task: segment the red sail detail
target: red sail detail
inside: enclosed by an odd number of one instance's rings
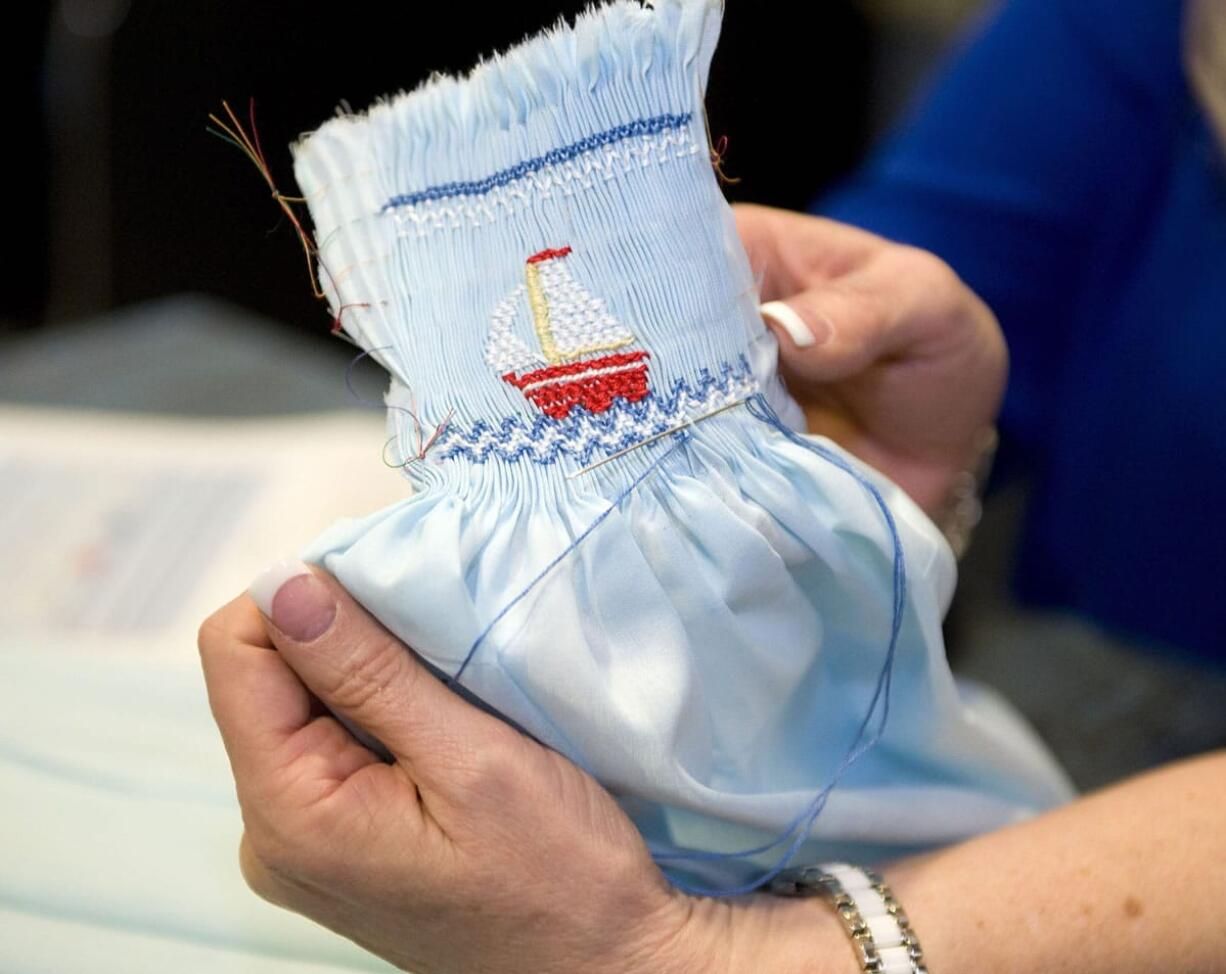
[[[525,396],[551,418],[564,420],[577,404],[591,413],[600,413],[609,409],[618,398],[633,402],[643,399],[648,393],[648,352],[640,351],[606,356],[600,358],[537,369],[518,376],[510,372],[502,376],[504,380],[524,391]]]
[[[530,264],[537,263],[552,259],[564,257],[570,254],[573,249],[569,246],[565,246],[557,249],[545,249],[528,257],[526,262]]]

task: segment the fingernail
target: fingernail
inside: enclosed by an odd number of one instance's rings
[[[782,301],[771,301],[759,306],[759,313],[784,329],[797,347],[805,348],[824,343],[832,333],[829,323],[820,318],[812,325],[808,323],[788,304]]]
[[[249,593],[260,609],[286,635],[299,642],[310,642],[322,635],[331,625],[336,613],[336,603],[327,587],[312,574],[308,565],[298,559],[287,559],[275,563],[259,575],[249,588]]]
[[[259,609],[267,616],[271,617],[274,596],[284,583],[295,576],[311,574],[311,568],[304,562],[295,558],[284,558],[269,566],[257,576],[249,586],[248,593],[256,603]]]

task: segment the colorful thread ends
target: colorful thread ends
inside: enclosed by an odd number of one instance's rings
[[[227,101],[223,100],[222,106],[229,119],[229,124],[211,112],[208,117],[217,128],[207,128],[209,132],[234,146],[244,153],[259,171],[274,198],[295,229],[301,243],[308,268],[313,294],[316,298],[323,298],[324,294],[316,279],[313,263],[316,253],[314,244],[290,204],[303,202],[302,198],[285,196],[277,189],[271,170],[261,147],[255,120],[255,101],[253,97],[249,100],[248,121],[251,131],[250,136]]]
[[[261,146],[255,116],[255,101],[252,97],[249,101],[248,115],[249,135],[230,105],[223,99],[222,106],[230,122],[224,121],[212,112],[208,117],[217,128],[207,127],[206,131],[239,149],[256,167],[282,211],[292,225],[301,245],[306,262],[313,296],[321,301],[327,297],[315,268],[327,275],[335,288],[335,283],[319,255],[318,249],[311,234],[306,230],[291,204],[304,204],[305,198],[288,196],[279,191]],[[355,345],[342,329],[342,318],[347,310],[355,308],[370,308],[370,302],[351,302],[340,306],[332,320],[331,333]]]

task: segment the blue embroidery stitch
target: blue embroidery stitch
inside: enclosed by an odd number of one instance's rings
[[[483,463],[492,457],[514,464],[523,460],[544,465],[555,464],[564,454],[585,465],[597,454],[611,455],[677,425],[694,412],[689,406],[718,396],[720,404],[753,394],[758,388],[744,356],[736,366],[725,362],[718,377],[704,367],[693,384],[682,378],[675,380],[666,398],[653,393],[635,403],[619,399],[610,410],[596,415],[578,406],[565,421],[539,415],[530,419],[518,415],[506,418],[496,425],[481,419],[465,430],[452,426],[437,445],[441,459],[463,458],[475,463]]]
[[[482,195],[547,167],[573,159],[578,156],[632,137],[650,135],[684,127],[692,119],[692,112],[678,114],[666,114],[636,120],[586,137],[568,145],[553,149],[544,154],[522,162],[480,180],[444,183],[422,190],[391,197],[380,209],[380,213],[393,209],[453,197]]]

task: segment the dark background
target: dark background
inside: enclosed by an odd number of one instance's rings
[[[325,309],[311,298],[299,244],[256,171],[239,152],[206,133],[207,115],[226,99],[245,116],[249,96],[256,99],[259,134],[281,192],[295,194],[287,144],[328,117],[342,98],[359,110],[379,95],[415,85],[434,70],[465,71],[475,60],[583,7],[563,0],[498,5],[362,3],[318,13],[300,3],[160,2],[153,0],[64,0],[47,6],[29,27],[36,36],[8,66],[15,72],[22,150],[9,153],[20,233],[11,295],[0,315],[0,329],[26,329],[45,321],[85,318],[130,303],[184,291],[209,292],[322,337],[329,325]],[[861,156],[870,133],[870,91],[879,39],[862,9],[849,0],[795,4],[732,1],[728,5],[709,90],[711,135],[729,137],[724,170],[741,181],[727,188],[730,198],[799,208]]]

